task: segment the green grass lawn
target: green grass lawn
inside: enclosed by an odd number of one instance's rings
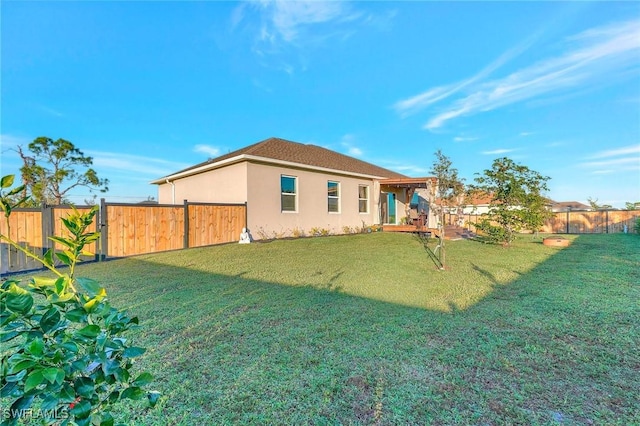
[[[82,266],[79,274],[97,279],[106,287],[114,306],[125,307],[140,318],[143,328],[131,336],[137,344],[149,348],[138,364],[156,376],[153,387],[164,394],[160,404],[153,410],[121,408],[121,419],[133,424],[158,425],[233,424],[466,424],[489,425],[518,424],[640,424],[640,236],[622,234],[571,236],[572,246],[562,249],[546,247],[530,237],[520,238],[511,249],[469,241],[447,242],[448,271],[438,271],[419,240],[407,234],[377,233],[368,235],[300,239],[257,244],[217,246],[143,256]]]

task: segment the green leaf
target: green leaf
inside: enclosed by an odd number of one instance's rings
[[[94,233],[86,234],[85,234],[84,238],[84,242],[85,244],[89,244],[98,240],[99,240],[100,236],[100,233],[98,232],[92,232]]]
[[[105,375],[109,375],[114,374],[120,367],[120,363],[116,360],[108,359],[103,363],[102,368],[103,371]]]
[[[141,374],[131,383],[135,386],[143,386],[148,384],[152,382],[153,381],[153,377],[150,373],[146,372],[145,372]]]
[[[36,362],[32,360],[26,359],[28,360],[23,360],[18,362],[9,368],[9,374],[15,374],[23,370],[30,368],[35,365],[36,365]]]
[[[84,309],[80,308],[76,308],[66,312],[65,315],[66,319],[73,322],[85,322],[86,320],[86,312]]]
[[[76,353],[79,351],[79,347],[78,346],[75,342],[71,341],[69,341],[61,344],[60,346],[68,351],[75,353]]]
[[[28,371],[28,370],[25,369],[14,375],[10,375],[5,377],[5,380],[8,382],[18,382],[22,380],[26,375]]]
[[[0,334],[0,343],[5,342],[6,342],[21,334],[19,331],[13,331],[9,332]]]
[[[5,175],[7,176],[3,176],[0,180],[0,186],[2,189],[11,187],[13,184],[15,177],[15,175]]]
[[[114,424],[114,419],[112,415],[111,414],[107,412],[103,412],[101,416],[100,422],[100,426],[113,426]]]
[[[11,310],[11,311],[23,314],[27,314],[32,307],[34,302],[33,298],[30,293],[26,290],[20,287],[15,284],[11,284],[6,294],[5,302],[7,309]]]
[[[58,398],[62,401],[60,402],[70,403],[76,400],[76,394],[73,388],[68,383],[64,383],[62,388],[58,394]]]
[[[127,399],[138,400],[144,397],[145,396],[145,392],[139,387],[135,386],[132,386],[127,388],[123,391],[121,395],[121,399]]]
[[[25,187],[25,185],[21,185],[10,190],[5,196],[10,197],[24,191]],[[24,197],[14,204],[14,208],[15,207],[22,205],[28,198],[29,197]]]
[[[68,282],[70,281],[70,277],[66,276],[59,277],[55,282],[56,291],[59,295],[63,294],[68,286]]]
[[[72,233],[70,234],[77,235],[80,231],[80,230],[77,224],[72,220],[74,218],[61,218],[61,220],[66,228]]]
[[[84,397],[90,398],[94,393],[95,383],[91,378],[87,377],[78,377],[74,382],[74,387],[77,395]]]
[[[130,379],[130,374],[126,368],[119,368],[121,369],[117,369],[114,373],[115,378],[120,382],[126,382]]]
[[[57,395],[55,394],[48,394],[43,400],[42,404],[41,409],[47,411],[53,410],[58,406],[60,401]]]
[[[12,284],[16,284],[16,285],[20,283],[20,280],[12,279],[7,279],[7,280],[1,283],[0,286],[3,290],[8,290],[11,285]]]
[[[94,324],[92,324],[84,327],[78,330],[77,329],[77,333],[85,337],[91,338],[95,338],[100,332],[101,330],[99,326]]]
[[[4,213],[5,217],[9,217],[11,213],[11,206],[2,199],[0,197],[0,208]]]
[[[48,333],[56,329],[60,322],[61,315],[59,311],[55,307],[51,307],[42,317],[40,321],[40,326],[45,333]]]
[[[10,408],[10,412],[19,412],[25,410],[27,410],[31,405],[35,396],[36,395],[24,395],[13,403]]]
[[[75,426],[92,426],[91,421],[91,416],[88,416],[88,417],[80,419],[81,418],[76,418],[74,419],[75,423],[74,422]]]
[[[129,347],[124,350],[123,356],[128,358],[132,358],[140,356],[146,352],[146,348],[136,347]]]
[[[108,400],[108,402],[112,404],[118,401],[120,395],[119,391],[114,391],[110,393],[107,400]]]
[[[44,260],[45,265],[49,266],[53,266],[53,251],[52,249],[48,249],[45,253],[43,257],[43,262]],[[54,280],[53,280],[54,282],[56,281]]]
[[[44,376],[41,370],[33,370],[27,377],[25,381],[24,390],[26,394],[31,390],[35,388],[39,385],[44,381]]]
[[[39,358],[42,356],[44,349],[44,344],[43,340],[39,338],[34,338],[31,342],[26,348],[26,352],[32,355],[37,358]]]
[[[61,262],[68,266],[72,265],[72,261],[70,257],[66,254],[62,252],[56,252],[55,255]]]
[[[84,303],[83,308],[88,312],[92,313],[99,305],[100,300],[104,297],[98,296],[96,297],[91,299]]]
[[[32,284],[34,287],[41,288],[49,288],[54,287],[57,280],[57,278],[39,277],[33,277],[32,280]]]
[[[78,419],[84,419],[88,418],[91,412],[91,404],[88,400],[82,399],[74,405],[74,406],[69,412],[74,415]]]
[[[76,280],[84,290],[85,290],[91,299],[99,295],[106,294],[104,288],[100,286],[99,282],[89,278],[81,277]]]
[[[0,397],[3,398],[10,396],[17,386],[17,383],[13,382],[7,382],[0,390]]]
[[[49,239],[54,242],[62,245],[72,250],[74,250],[76,246],[76,244],[73,240],[65,238],[54,236],[50,236]]]
[[[56,367],[50,367],[43,370],[42,369],[42,373],[45,379],[51,383],[55,383],[57,382],[61,383],[61,380],[58,380],[61,374],[63,379],[64,377],[64,370],[61,369]]]

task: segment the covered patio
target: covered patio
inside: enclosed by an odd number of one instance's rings
[[[420,177],[418,178],[406,178],[384,179],[379,181],[381,194],[380,211],[380,217],[383,230],[387,232],[409,232],[437,234],[436,225],[437,221],[429,205],[430,194],[437,183],[437,177]],[[419,195],[416,203],[412,202],[417,191]]]

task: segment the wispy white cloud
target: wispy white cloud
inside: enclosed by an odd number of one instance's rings
[[[9,150],[13,149],[18,146],[25,146],[32,142],[34,138],[28,138],[26,137],[7,134],[0,134],[0,148],[4,154],[4,150]]]
[[[636,157],[628,157],[611,159],[599,161],[595,161],[585,162],[579,164],[584,167],[594,167],[598,168],[607,167],[630,166],[638,166],[640,169],[640,157],[634,156]]]
[[[467,137],[459,136],[453,138],[454,142],[469,142],[474,141],[479,139],[476,137]]]
[[[422,93],[404,100],[398,101],[394,106],[397,112],[403,117],[410,115],[424,109],[428,106],[453,95],[459,92],[469,86],[485,78],[508,62],[521,54],[529,48],[538,37],[538,33],[503,54],[479,72],[471,77],[460,82],[444,86],[432,88]]]
[[[423,174],[429,173],[429,169],[422,167],[408,164],[408,165],[393,166],[393,169],[399,172],[403,173],[412,174],[417,175],[415,174],[420,174],[425,175]]]
[[[640,171],[640,145],[631,145],[622,147],[600,151],[590,156],[584,157],[584,161],[577,164],[578,167],[585,169],[591,169],[590,173],[594,175],[605,175],[631,171]]]
[[[355,147],[350,147],[348,150],[348,154],[352,156],[361,156],[363,155],[363,151],[359,148]]]
[[[252,49],[261,65],[283,71],[291,75],[299,68],[306,69],[308,65],[310,52],[315,48],[332,43],[345,41],[358,31],[365,27],[381,30],[386,29],[395,16],[394,11],[377,15],[366,13],[358,8],[355,3],[344,1],[301,1],[279,0],[261,0],[240,4],[232,13],[230,19],[231,30],[236,31],[240,26],[255,37],[252,44]]]
[[[395,104],[396,109],[401,115],[419,110],[463,91],[462,96],[455,97],[424,125],[424,129],[435,130],[454,118],[492,110],[512,104],[563,91],[583,90],[586,85],[609,84],[613,76],[633,69],[638,70],[637,56],[640,50],[640,19],[623,22],[617,22],[609,25],[588,30],[567,39],[565,43],[566,49],[564,53],[558,56],[546,58],[503,77],[490,80],[484,79],[492,72],[528,47],[531,43],[526,43],[521,47],[507,53],[479,73],[459,83],[430,89],[423,93]]]
[[[93,166],[97,169],[122,173],[137,174],[146,174],[152,178],[156,178],[190,166],[190,164],[165,160],[157,158],[151,157],[100,151],[85,151],[85,153],[93,158]]]
[[[485,155],[499,155],[509,153],[515,151],[515,149],[494,149],[496,150],[483,151],[482,154]]]
[[[341,139],[340,145],[347,150],[347,154],[351,156],[358,157],[362,157],[364,154],[363,150],[355,145],[355,141],[356,139],[354,135],[350,134],[345,134]]]
[[[606,158],[624,155],[640,154],[640,145],[633,145],[629,146],[618,148],[602,151],[588,157],[588,159],[593,159]],[[637,155],[635,160],[640,160],[640,159]]]
[[[263,10],[266,18],[262,25],[260,35],[261,39],[273,42],[280,40],[287,42],[293,42],[300,38],[302,32],[309,26],[335,21],[351,21],[360,15],[352,11],[347,3],[339,2],[333,2],[265,0],[258,3]]]
[[[391,160],[387,158],[379,158],[372,160],[372,163],[380,165],[382,167],[401,173],[411,176],[425,176],[430,174],[430,170],[423,166],[413,164],[405,161],[403,162]]]
[[[197,153],[203,153],[211,157],[215,157],[219,156],[221,151],[218,147],[210,146],[212,145],[201,144],[197,144],[196,146],[195,144],[193,151]]]
[[[534,134],[533,132],[521,132],[519,135],[519,136],[524,137],[530,136]]]

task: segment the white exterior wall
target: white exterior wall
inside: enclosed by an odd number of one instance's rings
[[[379,199],[379,184],[372,179],[367,179],[277,166],[258,163],[248,163],[248,186],[247,190],[248,214],[248,227],[254,238],[269,237],[284,237],[293,235],[295,230],[304,232],[308,236],[312,228],[321,228],[337,234],[343,233],[343,227],[347,226],[352,228],[379,223],[378,203]],[[296,212],[281,212],[281,175],[297,177]],[[340,182],[340,213],[328,213],[327,181]],[[365,185],[369,187],[369,208],[367,213],[359,213],[358,185]]]
[[[179,179],[172,182],[159,185],[158,192],[158,200],[160,204],[182,204],[185,199],[192,202],[231,203],[244,203],[247,199],[247,162],[236,164]]]

